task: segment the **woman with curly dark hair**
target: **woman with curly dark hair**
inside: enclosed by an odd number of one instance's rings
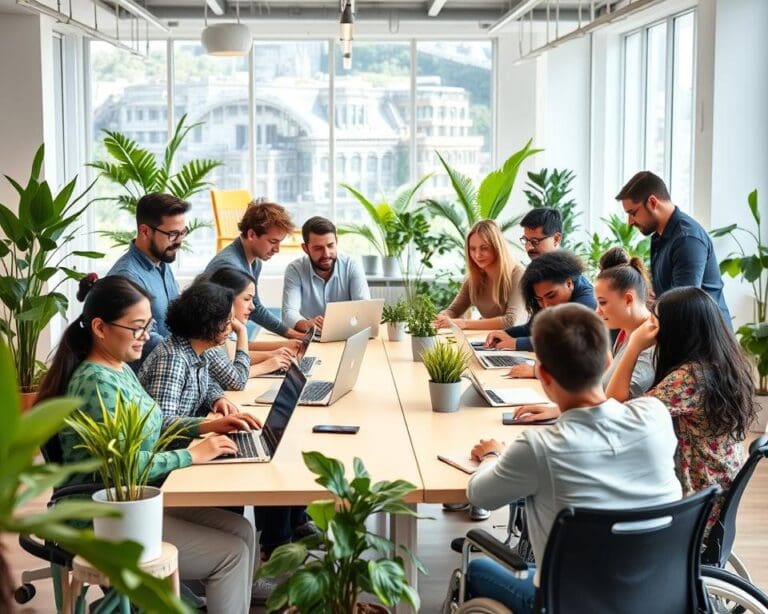
[[[144,361],[138,375],[141,384],[163,409],[165,423],[169,423],[180,417],[205,416],[211,411],[224,415],[238,412],[236,406],[226,399],[222,388],[209,372],[209,358],[206,351],[224,344],[232,329],[232,313],[233,291],[209,282],[201,282],[190,287],[169,305],[166,317],[166,325],[171,333]]]
[[[647,394],[660,399],[669,407],[679,442],[675,458],[676,468],[685,496],[716,484],[726,491],[744,461],[742,443],[755,416],[753,372],[734,335],[714,300],[703,290],[693,287],[680,287],[665,292],[654,305],[652,317],[633,332],[613,376],[628,383],[638,354],[655,343],[655,373],[653,385]],[[717,501],[709,518],[708,529],[715,522],[722,502]]]

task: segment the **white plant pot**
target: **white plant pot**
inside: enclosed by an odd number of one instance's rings
[[[764,433],[768,433],[768,395],[755,394],[754,397],[755,404],[757,405],[757,417],[751,428],[752,432]]]
[[[412,336],[411,339],[413,361],[419,362],[423,362],[421,355],[423,351],[433,348],[437,344],[437,339],[435,336],[427,337],[418,337]]]
[[[384,277],[397,277],[401,274],[400,268],[399,261],[397,257],[390,256],[386,256],[382,258],[382,268]]]
[[[93,518],[95,536],[110,541],[130,540],[139,543],[144,548],[140,557],[140,562],[146,562],[158,558],[161,554],[161,550],[163,526],[163,498],[162,491],[158,488],[149,486],[144,488],[145,498],[134,501],[110,501],[107,497],[107,490],[103,489],[91,495],[93,500],[121,511],[121,516],[112,518]]]
[[[454,412],[459,410],[462,388],[462,382],[448,383],[437,383],[429,381],[429,387],[432,410],[436,412]]]
[[[389,341],[393,342],[397,342],[402,341],[405,337],[405,322],[387,322],[387,327],[388,337]]]
[[[362,255],[362,263],[365,275],[370,276],[379,276],[381,273],[381,261],[379,255]]]

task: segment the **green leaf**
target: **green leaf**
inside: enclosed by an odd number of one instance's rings
[[[316,482],[325,487],[332,493],[338,496],[346,496],[349,490],[349,486],[344,476],[344,468],[341,462],[335,459],[326,457],[318,452],[301,452],[305,463],[309,470],[319,476]]]
[[[367,533],[365,536],[365,540],[368,547],[372,548],[381,554],[387,556],[394,550],[395,544],[390,540],[372,533]]]
[[[94,251],[83,251],[80,250],[72,252],[73,255],[87,258],[96,259],[103,258],[105,254],[100,252]]]
[[[46,281],[52,277],[58,270],[56,267],[46,267],[38,271],[37,276],[41,281]]]
[[[326,599],[327,593],[330,583],[326,574],[322,573],[313,573],[306,570],[301,570],[290,579],[288,591],[289,595],[289,603],[298,607],[301,612],[312,612],[315,604],[321,603]]]
[[[332,551],[334,558],[339,559],[350,556],[354,553],[357,536],[356,535],[356,527],[353,520],[346,514],[338,514],[329,522],[328,535],[333,544]]]
[[[45,149],[44,144],[41,144],[36,153],[33,160],[31,174],[31,178],[37,180],[40,174],[40,173],[44,159],[44,153]]]
[[[355,477],[361,477],[365,478],[370,476],[362,460],[358,457],[354,457],[353,462],[353,469]]]
[[[472,180],[450,166],[444,159],[439,152],[435,151],[437,156],[449,177],[460,204],[464,210],[468,226],[471,226],[480,219],[480,214],[477,203],[477,191]]]
[[[726,274],[732,277],[736,277],[741,273],[740,258],[727,258],[720,262],[719,266],[721,275],[725,275]]]
[[[75,176],[69,183],[64,186],[52,201],[52,215],[55,217],[60,217],[71,198],[77,183],[77,176]]]
[[[710,235],[717,238],[729,234],[736,229],[738,225],[734,223],[727,226],[716,229],[710,230]]]
[[[289,599],[289,581],[285,581],[277,586],[268,598],[265,605],[267,612],[271,613],[274,612],[283,612],[288,605]]]
[[[409,549],[403,545],[397,546],[403,551],[410,560],[413,565],[417,570],[423,574],[428,575],[428,571],[419,558]]]
[[[406,211],[410,203],[414,196],[426,181],[432,177],[434,173],[428,173],[418,180],[414,186],[403,186],[395,197],[392,204],[393,209],[398,212]]]
[[[325,500],[314,501],[308,505],[306,511],[307,513],[321,531],[327,531],[330,522],[334,517],[336,513],[335,506],[337,502],[333,499]]]
[[[763,268],[761,259],[753,255],[741,259],[740,266],[745,279],[749,282],[753,282],[760,278],[763,271]]]
[[[368,566],[369,575],[374,592],[383,605],[388,606],[392,606],[399,602],[404,586],[406,582],[403,568],[396,561],[384,559],[379,561],[369,561]]]
[[[403,585],[402,590],[402,594],[401,598],[404,597],[407,602],[412,606],[414,611],[418,612],[420,608],[420,598],[416,590],[412,586],[408,585]]]
[[[9,209],[4,205],[0,204],[0,226],[5,234],[12,242],[18,246],[20,240],[24,235],[24,230],[17,216]]]
[[[488,174],[481,184],[478,192],[477,199],[481,219],[497,219],[506,205],[515,182],[521,165],[526,159],[542,151],[531,147],[532,143],[532,138],[523,148],[509,157],[500,168]]]
[[[0,431],[0,467],[7,456],[16,437],[20,418],[20,405],[16,371],[9,348],[4,341],[0,341],[0,400],[0,423],[2,427]]]
[[[748,196],[748,204],[755,222],[759,227],[761,220],[758,205],[758,193],[756,188]]]
[[[307,556],[307,548],[298,543],[288,543],[280,546],[273,551],[268,561],[259,568],[257,574],[257,578],[274,577],[293,572],[303,564]]]
[[[17,505],[22,505],[47,491],[63,483],[71,476],[77,474],[92,474],[98,467],[100,462],[97,458],[75,463],[68,463],[64,466],[53,463],[48,463],[36,466],[30,470],[20,474],[19,479],[23,489],[17,499]]]

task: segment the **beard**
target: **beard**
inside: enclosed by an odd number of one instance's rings
[[[314,269],[319,270],[325,272],[331,271],[334,269],[337,258],[330,258],[328,263],[322,264],[318,261],[311,260],[312,265]]]
[[[177,251],[180,247],[180,244],[175,244],[161,250],[154,242],[151,242],[149,246],[150,253],[161,262],[170,263],[175,261]]]

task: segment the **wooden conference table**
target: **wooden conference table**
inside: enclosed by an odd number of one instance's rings
[[[314,482],[315,476],[304,465],[300,451],[316,450],[340,460],[345,464],[348,477],[352,472],[352,460],[356,455],[362,459],[374,481],[404,479],[418,487],[405,498],[409,504],[465,501],[468,475],[436,459],[438,454],[467,452],[481,437],[512,441],[526,427],[501,425],[502,408],[490,408],[465,379],[460,411],[453,413],[436,413],[431,410],[428,388],[428,375],[422,363],[412,361],[410,340],[391,342],[378,338],[369,341],[357,383],[352,391],[329,407],[298,406],[272,462],[194,466],[172,472],[163,486],[165,506],[300,505],[328,496],[327,491]],[[313,379],[334,380],[344,343],[311,344],[308,353],[322,359],[311,374]],[[264,420],[269,406],[247,406],[263,391],[279,382],[275,379],[256,378],[250,379],[244,392],[227,392],[227,397],[242,409]],[[390,521],[391,538],[415,552],[417,544],[417,519],[397,515]],[[504,380],[505,369],[482,370],[480,379],[497,387],[525,386],[539,388],[536,380]],[[360,429],[357,435],[312,434],[312,426],[317,424],[359,425]],[[416,571],[410,565],[405,569],[410,582],[416,587]]]

